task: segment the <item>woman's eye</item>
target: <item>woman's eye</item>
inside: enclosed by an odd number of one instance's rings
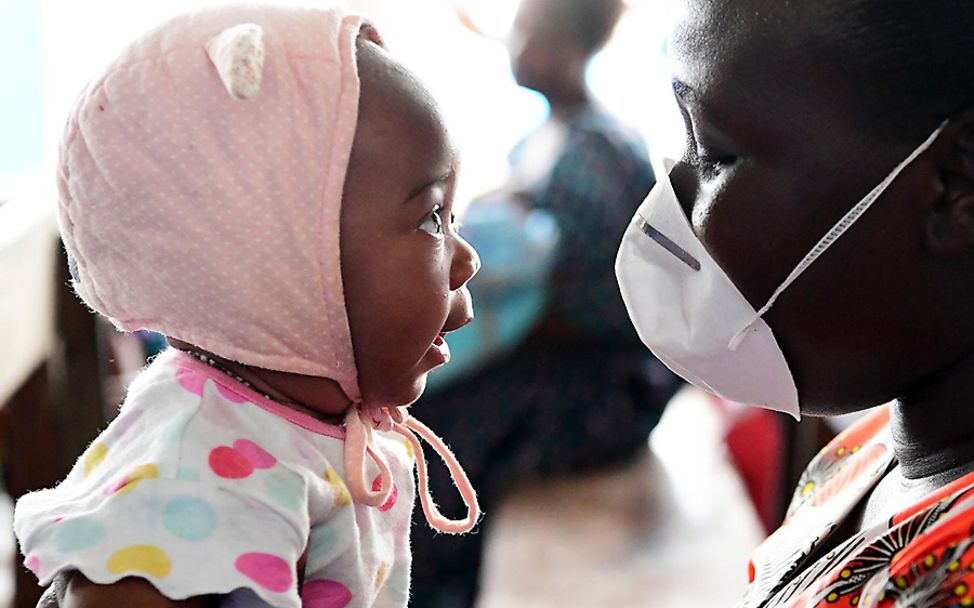
[[[436,205],[428,215],[420,226],[420,229],[434,236],[439,236],[443,234],[443,223],[441,215],[442,211],[442,207],[440,205]]]
[[[724,169],[734,164],[737,160],[736,156],[728,154],[711,154],[694,149],[689,156],[689,160],[701,175],[708,177],[712,177],[717,175]]]

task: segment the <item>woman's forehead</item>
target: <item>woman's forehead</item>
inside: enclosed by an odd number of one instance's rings
[[[684,77],[680,80],[695,82],[697,88],[723,80],[746,78],[767,74],[776,78],[786,74],[798,64],[808,64],[810,48],[804,43],[810,38],[803,20],[778,8],[769,6],[762,0],[682,0],[678,5],[680,9],[670,37],[671,63]]]
[[[823,47],[821,39],[809,21],[819,9],[812,7],[799,11],[790,11],[780,8],[808,3],[780,2],[770,3],[763,0],[686,0],[680,3],[686,8],[676,21],[670,40],[670,65],[677,94],[712,118],[738,124],[754,121],[753,129],[778,126],[791,130],[806,122],[816,122],[819,118],[831,121],[847,117],[852,91],[843,72],[830,66],[830,49]]]

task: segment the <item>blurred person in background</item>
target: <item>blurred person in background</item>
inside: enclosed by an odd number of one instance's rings
[[[589,62],[608,40],[624,10],[623,0],[523,0],[507,43],[517,83],[543,95],[551,105],[548,121],[522,140],[510,153],[511,175],[502,189],[474,203],[466,219],[469,234],[484,257],[483,283],[471,285],[482,303],[491,301],[489,278],[506,270],[492,263],[492,236],[479,225],[489,208],[545,213],[556,221],[560,238],[543,285],[546,304],[513,347],[494,355],[474,372],[451,380],[416,406],[443,435],[465,465],[487,515],[482,533],[455,538],[439,537],[423,525],[414,531],[413,544],[415,555],[411,605],[418,607],[472,607],[477,594],[484,539],[492,513],[506,492],[517,484],[557,475],[602,469],[629,462],[646,447],[647,438],[680,383],[642,347],[628,319],[612,269],[618,244],[633,213],[655,182],[645,145],[637,134],[621,124],[594,99],[585,79]],[[536,273],[541,264],[537,258],[509,259],[507,271]],[[451,480],[440,470],[431,473],[431,483],[437,495],[445,497]],[[457,360],[466,357],[459,339],[453,344]],[[445,503],[440,506],[447,514],[461,508],[461,504]],[[480,306],[477,318],[488,318],[491,312]],[[525,229],[515,222],[512,231]]]

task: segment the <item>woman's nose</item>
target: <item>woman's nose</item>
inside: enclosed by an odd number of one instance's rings
[[[458,235],[456,237],[456,244],[450,278],[450,289],[455,290],[459,289],[465,285],[480,269],[481,263],[479,256],[476,251],[468,242]]]
[[[695,176],[695,172],[689,164],[681,160],[675,164],[669,175],[672,186],[685,216],[692,223],[692,214],[694,205],[698,192],[699,185]]]

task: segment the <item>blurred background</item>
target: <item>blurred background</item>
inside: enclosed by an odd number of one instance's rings
[[[543,122],[548,107],[539,95],[516,87],[502,40],[513,23],[519,0],[353,0],[347,3],[379,21],[385,39],[396,56],[423,78],[442,105],[465,155],[467,192],[487,190],[501,178],[508,150],[531,128]],[[111,60],[134,36],[174,14],[209,4],[198,0],[171,0],[164,3],[133,3],[120,0],[6,0],[0,6],[3,94],[0,98],[0,131],[3,135],[3,147],[0,151],[0,175],[25,172],[55,162],[58,139],[70,106],[92,75]],[[664,0],[631,0],[611,42],[591,65],[588,78],[602,101],[623,119],[659,143],[652,146],[654,154],[664,153],[663,140],[670,142],[670,154],[682,148],[682,124],[671,101],[665,58],[666,9]],[[465,10],[486,36],[479,36],[463,26],[455,13]],[[279,4],[308,4],[289,0]]]
[[[641,350],[626,350],[623,396],[616,398],[606,383],[562,385],[560,377],[584,378],[607,347],[598,340],[632,328],[573,327],[572,312],[558,312],[563,266],[595,283],[612,284],[611,256],[627,221],[652,183],[652,169],[638,167],[645,150],[658,173],[662,158],[681,155],[684,127],[672,99],[666,58],[667,4],[662,0],[626,0],[610,38],[585,48],[595,56],[584,70],[584,87],[592,96],[560,113],[552,95],[519,86],[511,69],[512,34],[529,30],[554,36],[551,16],[518,17],[520,0],[353,0],[349,4],[374,18],[392,53],[424,80],[440,103],[463,158],[458,204],[469,209],[464,230],[484,256],[485,268],[474,286],[479,321],[453,342],[454,364],[432,375],[429,392],[413,409],[457,450],[485,498],[487,518],[473,544],[451,546],[421,530],[417,532],[413,606],[555,607],[732,605],[745,586],[748,554],[780,520],[802,465],[835,431],[816,421],[796,425],[774,414],[725,403],[676,382]],[[55,483],[114,413],[129,380],[163,344],[155,334],[121,335],[90,315],[71,293],[54,217],[54,171],[61,128],[74,100],[89,79],[139,33],[175,13],[203,5],[195,0],[144,3],[124,0],[3,0],[0,4],[0,400],[0,438],[5,494],[12,497]],[[567,220],[557,173],[579,132],[613,146],[561,171],[584,180],[613,149],[631,152],[644,189],[624,190],[618,217],[606,231],[583,213]],[[0,605],[33,606],[39,591],[17,556],[8,524],[0,545]],[[507,360],[518,366],[531,357],[539,363],[533,380],[551,376],[544,398],[519,388],[511,400],[489,384],[518,385],[500,370]],[[448,411],[455,392],[479,414],[473,419],[434,423],[438,409]],[[525,166],[511,151],[547,158],[527,188],[512,188]],[[612,120],[608,136],[587,122],[579,128],[577,104]],[[497,453],[489,452],[485,439],[463,431],[492,425]],[[517,418],[536,425],[525,429],[494,423]],[[566,348],[577,355],[571,362],[553,363]],[[476,401],[504,403],[508,409],[474,406]],[[589,459],[568,459],[567,450],[589,454]],[[581,238],[585,239],[580,256],[568,255]],[[10,520],[10,499],[3,503],[2,518]],[[573,285],[566,299],[587,288]],[[583,211],[591,200],[570,202]],[[601,184],[594,201],[608,196]]]

